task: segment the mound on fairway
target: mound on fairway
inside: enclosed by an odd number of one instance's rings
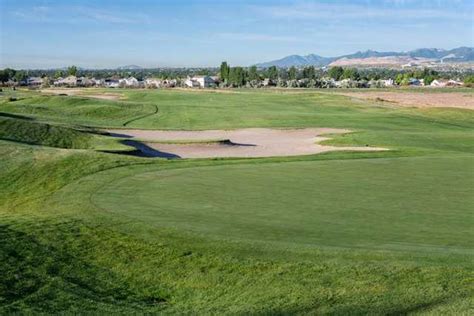
[[[176,157],[187,158],[241,157],[262,157],[307,155],[333,151],[377,151],[386,149],[371,147],[345,147],[325,146],[317,143],[329,139],[320,135],[326,134],[339,134],[348,133],[349,130],[329,128],[283,129],[272,129],[254,128],[253,129],[223,130],[191,131],[125,130],[108,130],[109,133],[123,137],[138,138],[144,141],[149,147]],[[221,142],[220,139],[227,139],[229,142]]]
[[[16,118],[10,115],[11,116],[0,115],[0,139],[37,145],[41,145],[64,148],[74,148],[78,149],[89,148],[93,137],[92,135],[69,127],[53,125],[45,123],[36,122],[25,118]]]

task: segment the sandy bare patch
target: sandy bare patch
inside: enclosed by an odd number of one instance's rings
[[[183,131],[139,130],[108,130],[108,132],[120,137],[127,137],[141,140],[146,146],[163,153],[183,158],[239,157],[261,157],[306,155],[334,151],[378,151],[387,149],[371,147],[339,147],[322,145],[318,143],[329,138],[320,136],[326,134],[339,134],[351,132],[349,130],[328,128],[283,129],[249,128],[250,129],[227,130]],[[175,141],[181,143],[169,143]]]
[[[190,92],[197,92],[210,93],[214,93],[235,94],[241,92],[231,88],[226,89],[220,88],[219,89],[213,88],[189,88],[175,87],[171,89],[174,90]]]
[[[90,98],[109,100],[120,100],[123,96],[122,94],[118,93],[101,92],[84,89],[62,88],[57,88],[55,89],[42,89],[41,92],[47,94],[51,94],[55,95],[66,94],[72,96],[78,96]]]
[[[444,107],[469,109],[474,110],[474,98],[472,94],[459,92],[435,93],[421,93],[399,92],[386,92],[369,91],[365,92],[342,92],[337,94],[373,101],[385,101],[393,105],[397,106],[418,107],[422,108],[435,107]]]

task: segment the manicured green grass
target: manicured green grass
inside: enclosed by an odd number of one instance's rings
[[[474,177],[466,176],[466,171],[472,171],[472,157],[449,157],[346,160],[333,160],[317,162],[300,162],[281,164],[265,164],[209,167],[157,172],[136,173],[111,183],[93,194],[92,200],[97,206],[115,214],[140,221],[154,227],[173,227],[180,230],[197,232],[209,237],[257,241],[269,241],[320,246],[351,247],[365,247],[383,249],[405,249],[437,251],[468,251],[474,236],[472,229],[474,222],[470,211],[474,206]]]
[[[33,92],[21,92],[21,100],[11,102],[1,101],[0,112],[8,113],[11,126],[2,130],[18,138],[0,142],[0,276],[0,314],[23,313],[44,313],[131,314],[135,313],[202,314],[322,314],[343,315],[431,313],[436,314],[469,314],[474,292],[472,233],[474,200],[473,111],[452,109],[394,109],[372,104],[356,103],[347,98],[312,92],[239,91],[231,93],[136,90],[123,92],[128,99],[118,102],[69,97],[42,97]],[[257,127],[344,127],[358,132],[335,138],[331,143],[388,146],[392,151],[361,153],[328,153],[314,156],[255,159],[215,159],[171,161],[139,158],[97,152],[97,139],[93,138],[90,150],[60,149],[43,141],[61,136],[75,140],[78,124],[97,127],[124,126],[128,127],[182,129]],[[42,146],[30,146],[24,138],[40,136]],[[100,135],[105,147],[116,146]],[[12,115],[32,116],[36,120],[26,120]],[[44,123],[54,127],[43,133]],[[152,114],[155,104],[160,111]]]

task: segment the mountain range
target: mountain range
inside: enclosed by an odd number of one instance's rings
[[[299,55],[292,55],[276,60],[256,64],[257,67],[265,68],[272,66],[276,66],[281,68],[311,66],[321,67],[325,66],[342,65],[372,65],[395,64],[415,62],[415,63],[432,62],[474,62],[474,47],[460,47],[449,50],[433,48],[423,48],[405,52],[381,52],[372,50],[362,51],[351,54],[334,57],[325,57],[313,54],[303,56]]]

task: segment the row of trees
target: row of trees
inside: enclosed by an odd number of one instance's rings
[[[248,68],[236,67],[230,67],[227,62],[222,62],[219,72],[220,77],[224,85],[242,87],[248,82],[258,81],[267,78],[275,82],[279,80],[283,80],[290,81],[306,79],[311,80],[318,80],[329,77],[337,81],[347,79],[354,81],[373,81],[392,78],[398,85],[408,85],[411,78],[422,79],[428,86],[432,81],[441,77],[454,78],[460,74],[454,73],[449,73],[441,74],[434,70],[426,68],[414,71],[407,71],[384,69],[359,70],[355,68],[345,68],[337,66],[330,68],[326,71],[310,66],[299,69],[292,67],[288,69],[279,69],[274,66],[264,69],[258,69],[254,66]]]
[[[247,69],[242,67],[230,67],[228,63],[224,61],[221,64],[219,72],[219,76],[223,85],[240,87],[245,85],[248,81],[256,81],[261,80],[264,78],[268,78],[271,80],[276,80],[278,77],[278,70],[275,66],[270,67],[264,71],[258,71],[257,66],[252,66]]]
[[[10,68],[4,68],[6,69],[0,70],[0,82],[4,83],[9,81],[10,80],[17,82],[20,82],[26,80],[28,76],[27,72],[22,70],[18,71],[15,70]]]
[[[26,80],[30,76],[34,76],[34,71],[18,70],[13,69],[9,68],[4,68],[6,69],[0,70],[0,82],[3,84],[9,81],[21,82]],[[45,77],[52,77],[56,78],[63,77],[68,75],[72,75],[76,76],[79,69],[75,66],[69,66],[66,71],[60,70],[56,70],[53,76],[51,73],[44,72],[40,74],[36,74],[36,76]]]
[[[224,86],[230,86],[239,87],[244,86],[251,82],[254,86],[256,82],[260,82],[267,78],[274,83],[278,81],[290,81],[306,79],[311,80],[320,80],[326,78],[331,78],[335,80],[349,79],[353,81],[369,81],[392,78],[397,84],[402,85],[408,84],[411,78],[424,79],[425,84],[429,84],[436,78],[467,78],[473,75],[473,72],[449,71],[438,72],[431,69],[423,69],[414,71],[383,68],[379,69],[363,69],[336,67],[332,67],[326,70],[316,68],[312,66],[301,68],[291,67],[287,69],[278,68],[274,66],[264,69],[260,69],[255,66],[247,67],[232,67],[226,62],[222,62],[220,68],[160,68],[154,69],[120,70],[107,69],[99,70],[91,70],[79,69],[74,65],[62,70],[16,70],[8,68],[0,71],[0,82],[4,83],[10,80],[17,82],[22,82],[28,77],[40,77],[57,78],[72,75],[99,79],[116,77],[120,78],[132,76],[140,80],[151,77],[166,79],[177,79],[197,75],[219,75]]]
[[[395,82],[399,85],[408,85],[411,78],[419,79],[423,79],[424,80],[424,84],[427,85],[431,84],[433,80],[440,78],[440,76],[438,72],[434,70],[425,68],[425,69],[421,70],[405,72],[406,73],[399,73],[395,78]]]

